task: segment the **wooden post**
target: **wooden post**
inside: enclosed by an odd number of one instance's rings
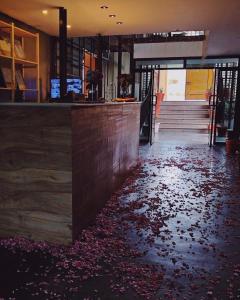
[[[38,103],[40,103],[42,92],[40,89],[40,70],[39,65],[40,61],[39,44],[39,34],[37,34],[36,39],[36,52],[37,68],[37,82],[36,86],[37,90],[37,99]]]
[[[12,85],[11,98],[12,102],[15,102],[15,98],[16,82],[16,69],[15,64],[14,47],[14,43],[15,39],[14,34],[14,23],[11,23],[11,49],[12,65]]]
[[[56,77],[58,72],[57,71],[57,37],[50,37],[50,47],[51,51],[50,56],[51,56],[50,73],[50,78],[52,79]]]
[[[130,56],[130,73],[132,77],[132,84],[131,97],[134,97],[135,95],[135,68],[134,51],[134,39],[133,37],[132,42]]]
[[[98,35],[97,52],[97,64],[96,68],[102,75],[102,63],[103,47],[102,38],[101,34]],[[101,98],[103,96],[102,93],[102,79],[101,79],[98,84],[98,98]]]
[[[67,11],[65,8],[61,7],[59,9],[59,53],[60,83],[60,96],[61,100],[63,99],[67,92]]]
[[[122,66],[122,40],[120,35],[118,38],[118,78],[117,93],[117,97],[120,97],[120,83],[119,78],[121,74]]]

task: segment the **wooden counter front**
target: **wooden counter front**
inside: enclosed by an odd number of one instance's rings
[[[66,244],[77,238],[81,230],[93,222],[98,211],[102,208],[113,192],[123,180],[127,173],[136,163],[138,156],[140,104],[136,103],[126,103],[122,104],[102,104],[88,105],[40,104],[20,105],[0,104],[0,134],[1,138],[0,149],[0,237],[20,235],[33,239]]]

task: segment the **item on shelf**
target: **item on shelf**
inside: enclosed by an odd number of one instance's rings
[[[2,38],[0,40],[0,54],[7,56],[11,56],[11,48],[10,41],[6,39]]]
[[[22,59],[25,59],[26,58],[25,53],[22,46],[21,42],[19,40],[15,40],[14,48],[15,50],[15,57]]]
[[[5,67],[1,67],[0,70],[1,68],[1,85],[7,88],[12,88],[12,72],[10,68]]]
[[[16,80],[19,90],[23,90],[27,88],[26,87],[22,74],[20,70],[16,70]]]

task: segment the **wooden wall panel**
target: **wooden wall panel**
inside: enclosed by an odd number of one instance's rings
[[[128,171],[136,164],[138,156],[139,134],[139,128],[140,104],[119,104],[117,105],[101,105],[93,107],[86,107],[82,109],[73,109],[72,113],[73,123],[73,237],[77,238],[81,230],[93,222],[98,211],[102,208],[113,192],[123,181]]]
[[[53,108],[21,107],[3,107],[0,107],[0,135],[1,139],[0,146],[0,236],[6,236],[23,235],[30,238],[38,240],[45,239],[53,242],[68,243],[72,240],[72,169],[71,148],[72,144],[71,135],[71,128],[70,109]]]

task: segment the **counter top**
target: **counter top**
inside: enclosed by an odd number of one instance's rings
[[[55,108],[62,107],[88,107],[99,106],[118,105],[137,104],[139,104],[142,102],[112,102],[96,103],[98,102],[92,103],[49,103],[23,103],[25,102],[18,103],[14,103],[2,102],[1,104],[0,102],[0,107],[3,106],[7,106],[20,107],[24,106],[25,107],[57,107]]]

